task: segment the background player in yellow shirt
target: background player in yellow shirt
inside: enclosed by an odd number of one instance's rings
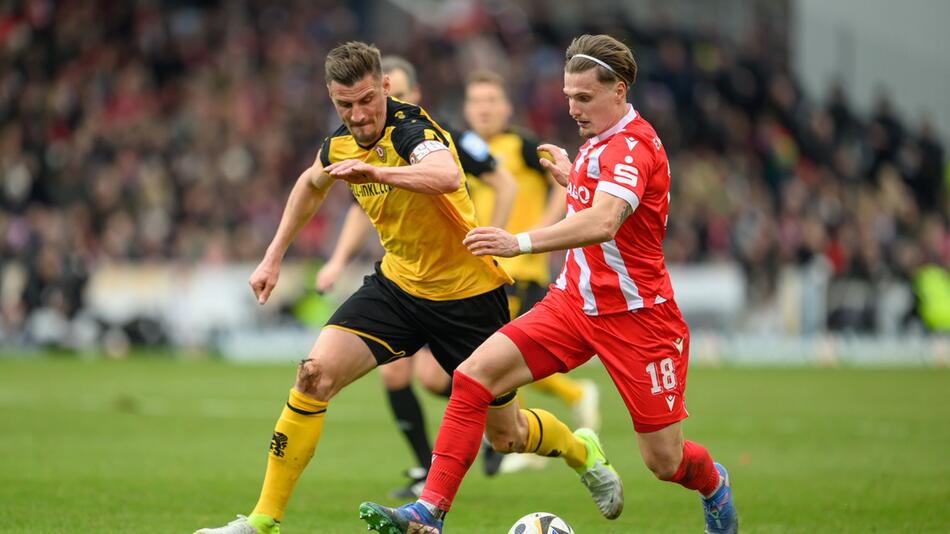
[[[402,358],[379,368],[380,373],[397,426],[405,437],[418,465],[405,471],[409,479],[407,485],[390,493],[391,497],[401,499],[419,497],[430,464],[432,452],[422,408],[411,386],[413,375],[431,392],[447,398],[452,390],[449,376],[438,364],[429,350],[424,348],[411,358]],[[493,207],[485,216],[495,225],[504,227],[510,214],[516,191],[515,179],[502,167],[498,167],[486,144],[471,131],[448,130],[456,144],[463,171],[469,181],[478,180],[480,187],[488,189],[496,200]],[[338,241],[330,258],[317,275],[316,289],[322,293],[334,285],[350,259],[360,248],[370,235],[376,236],[371,223],[359,205],[354,204],[347,212]],[[385,56],[381,63],[383,72],[390,79],[390,97],[413,104],[420,104],[421,92],[415,69],[406,59],[395,56]],[[490,457],[485,460],[496,469],[502,457],[489,448],[485,451]]]
[[[465,119],[474,132],[485,141],[496,160],[514,176],[517,186],[513,210],[504,228],[514,234],[553,224],[565,216],[564,190],[541,165],[537,149],[538,141],[530,132],[510,126],[513,109],[507,95],[503,79],[496,73],[489,71],[479,71],[471,74],[467,81],[464,106]],[[527,311],[543,298],[550,282],[549,259],[547,253],[496,259],[515,280],[514,285],[506,287],[512,319]],[[576,425],[595,429],[599,428],[598,392],[594,382],[587,380],[575,380],[559,373],[533,383],[531,387],[556,396],[572,409]],[[469,180],[470,188],[478,221],[488,220],[498,198],[492,189],[476,180]],[[504,472],[542,466],[547,458],[528,453],[507,456],[501,468]]]

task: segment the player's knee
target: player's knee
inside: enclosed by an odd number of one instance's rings
[[[298,368],[296,383],[297,389],[309,396],[315,399],[325,401],[329,400],[337,391],[336,382],[321,363],[309,357],[308,359],[302,360]]]

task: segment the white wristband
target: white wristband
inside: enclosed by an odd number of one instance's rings
[[[528,232],[523,232],[516,235],[520,252],[523,254],[527,254],[532,252],[532,245],[530,237]]]

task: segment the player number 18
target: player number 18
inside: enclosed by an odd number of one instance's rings
[[[657,368],[657,362],[650,362],[646,367],[646,371],[650,376],[652,384],[651,393],[656,394],[661,393],[663,389],[672,390],[676,385],[676,380],[674,364],[671,358],[664,358],[660,362],[658,375]],[[662,380],[662,389],[660,383],[660,377]]]

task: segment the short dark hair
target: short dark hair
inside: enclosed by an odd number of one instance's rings
[[[381,69],[384,74],[389,74],[396,70],[401,70],[406,74],[409,84],[410,90],[418,86],[418,79],[415,67],[407,60],[401,56],[389,55],[382,58],[381,63]]]
[[[627,45],[608,35],[593,35],[585,34],[574,39],[566,51],[566,58],[565,71],[569,73],[583,72],[593,68],[597,68],[598,80],[604,83],[623,81],[627,86],[627,90],[635,83],[637,74],[637,64],[632,51]],[[574,57],[581,54],[593,57],[609,65],[610,69],[605,68],[596,62],[584,57]]]
[[[351,86],[362,79],[368,74],[372,74],[377,79],[382,78],[380,51],[373,45],[357,41],[351,41],[336,47],[327,54],[325,66],[326,83],[336,82],[346,86]]]

